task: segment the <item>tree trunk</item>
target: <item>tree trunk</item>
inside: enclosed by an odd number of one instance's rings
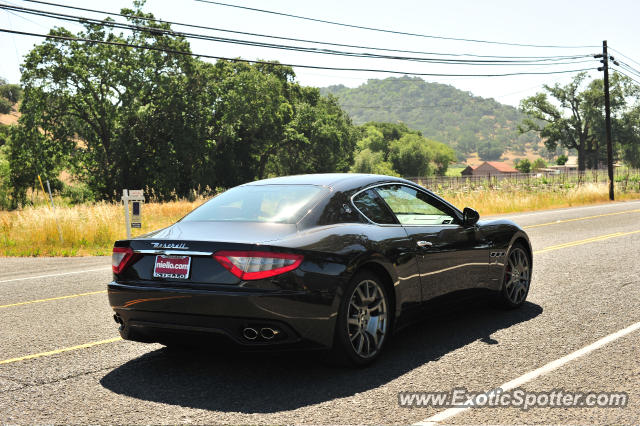
[[[581,171],[585,171],[586,167],[586,162],[585,153],[586,155],[585,143],[584,141],[580,141],[580,143],[578,147],[578,170]]]

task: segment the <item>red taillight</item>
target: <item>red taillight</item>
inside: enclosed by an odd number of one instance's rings
[[[133,254],[133,249],[126,247],[114,247],[112,255],[112,269],[115,274],[120,274],[128,264],[132,261],[134,253]]]
[[[271,277],[277,275],[296,269],[302,263],[303,257],[302,255],[284,253],[253,251],[219,251],[212,256],[234,275],[243,280],[253,280]]]

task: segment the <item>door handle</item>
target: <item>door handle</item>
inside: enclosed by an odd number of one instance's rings
[[[427,248],[432,246],[434,244],[428,241],[424,241],[420,240],[422,241],[417,241],[417,245],[422,248]]]

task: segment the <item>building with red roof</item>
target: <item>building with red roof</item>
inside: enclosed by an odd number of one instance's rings
[[[469,166],[462,171],[461,174],[463,176],[483,176],[492,175],[507,174],[518,173],[520,172],[516,169],[503,162],[493,161],[486,161],[480,165],[476,167]]]

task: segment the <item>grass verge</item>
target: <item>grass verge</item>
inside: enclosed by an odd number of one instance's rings
[[[126,238],[123,204],[100,203],[71,206],[56,206],[55,216],[50,207],[43,205],[7,212],[0,212],[0,256],[67,256],[110,255],[115,240]],[[150,203],[142,205],[142,228],[132,230],[132,235],[136,236],[170,225],[201,204],[204,198],[193,202],[180,201],[161,203]],[[58,224],[63,238],[61,243],[58,230]]]
[[[439,194],[456,206],[460,208],[467,206],[477,209],[481,215],[489,215],[570,207],[603,203],[609,202],[608,184],[587,183],[577,187],[567,188],[560,188],[538,189],[527,191],[520,189],[504,189],[462,191],[458,190],[446,190]],[[621,192],[616,190],[616,201],[640,200],[640,192]]]

